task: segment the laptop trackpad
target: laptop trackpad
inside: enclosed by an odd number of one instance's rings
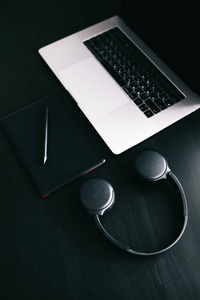
[[[72,95],[78,103],[78,104],[85,114],[90,118],[94,120],[116,109],[125,104],[131,102],[115,81],[107,72],[95,58],[91,57],[58,73],[58,75],[61,81],[66,88]]]

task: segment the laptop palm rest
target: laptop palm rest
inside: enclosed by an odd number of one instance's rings
[[[120,107],[131,101],[120,89],[118,85],[109,74],[106,73],[104,69],[95,58],[89,57],[83,61],[76,64],[63,70],[58,73],[59,78],[68,91],[70,92],[77,102],[80,107],[87,116],[92,120],[99,118]]]

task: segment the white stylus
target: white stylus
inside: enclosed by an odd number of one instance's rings
[[[50,108],[46,107],[45,120],[45,127],[44,142],[44,152],[43,159],[43,163],[44,165],[47,161],[48,155],[47,157],[48,147],[48,129],[49,123],[48,125],[49,121],[49,109]]]

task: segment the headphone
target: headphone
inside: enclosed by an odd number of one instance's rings
[[[93,216],[97,226],[106,237],[114,244],[124,250],[128,252],[133,254],[147,256],[159,254],[165,252],[177,243],[183,234],[185,230],[187,224],[188,218],[188,209],[187,202],[184,191],[181,184],[177,178],[171,171],[168,165],[167,161],[161,154],[156,151],[152,150],[143,150],[136,155],[134,159],[132,164],[134,172],[136,176],[143,180],[150,181],[157,181],[163,179],[169,180],[173,184],[177,187],[182,201],[182,211],[184,218],[183,226],[179,235],[174,242],[173,242],[168,246],[158,251],[152,252],[138,252],[123,244],[118,241],[108,233],[101,223],[99,216],[103,216],[103,214],[112,208],[114,204],[115,200],[115,193],[113,188],[110,183],[105,180],[100,178],[96,178],[90,179],[83,184],[80,190],[80,196],[83,207],[87,210],[89,214]]]

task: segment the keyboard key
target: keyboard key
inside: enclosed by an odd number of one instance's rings
[[[133,90],[130,86],[126,86],[122,89],[128,94],[129,94],[133,92]]]
[[[130,85],[133,81],[131,77],[129,77],[125,78],[125,79],[128,85],[129,84]]]
[[[165,93],[163,93],[160,95],[158,96],[163,100],[161,101],[165,101],[169,98],[167,94]]]
[[[129,74],[132,79],[135,79],[136,75],[137,77],[137,72],[134,71]]]
[[[154,100],[158,98],[157,94],[153,92],[149,94],[149,98],[152,100]]]
[[[129,97],[133,100],[137,99],[138,97],[138,95],[134,92],[130,94],[129,93]]]
[[[170,95],[169,93],[169,98],[173,100],[174,103],[176,103],[182,100],[184,97],[182,94],[172,93]]]
[[[151,88],[149,86],[145,88],[144,91],[148,94],[152,93],[151,92]]]
[[[95,56],[99,53],[98,49],[94,48],[95,49],[91,50],[92,54]]]
[[[139,87],[137,87],[136,86],[135,91],[138,95],[143,94],[143,89]]]
[[[143,112],[147,110],[148,108],[149,107],[145,104],[141,104],[139,107],[142,112],[143,110]]]
[[[117,82],[121,87],[125,86],[126,84],[125,80],[123,80],[121,76],[114,70],[113,69],[111,65],[105,60],[100,63],[104,66],[104,67]]]
[[[165,104],[169,107],[173,105],[174,103],[171,99],[167,99],[165,102]]]
[[[142,104],[144,102],[139,98],[138,97],[135,101],[134,99],[134,103],[138,106]]]
[[[92,38],[94,39],[91,39],[92,44],[97,48],[101,48],[101,45],[96,38]]]
[[[123,72],[121,75],[124,79],[130,75],[126,72]]]
[[[146,95],[148,94],[143,93],[141,95],[140,93],[140,98],[144,101],[150,98]]]
[[[155,114],[159,112],[160,112],[160,110],[156,104],[155,105],[153,101],[149,99],[150,100],[145,101],[146,105],[148,105],[148,106],[153,112]]]
[[[117,72],[120,74],[123,72],[123,68],[120,66],[117,68]]]
[[[159,99],[157,99],[154,101],[158,107],[162,110],[166,109],[167,107],[167,106],[162,100],[158,98]]]
[[[100,61],[101,61],[105,58],[100,54],[95,55],[95,57]]]
[[[153,116],[154,115],[152,111],[150,110],[148,110],[143,113],[149,118]]]
[[[154,90],[154,91],[157,95],[161,95],[163,92],[163,91],[160,87],[156,87]]]

